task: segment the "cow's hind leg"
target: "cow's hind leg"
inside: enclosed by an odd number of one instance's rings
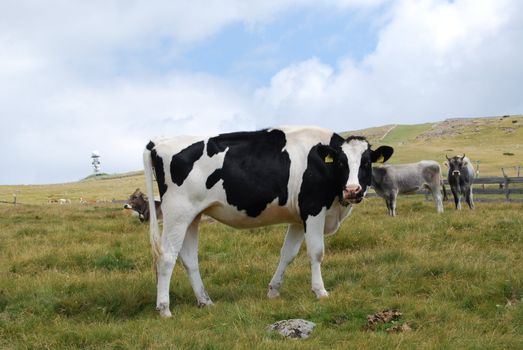
[[[392,212],[390,200],[388,197],[384,197],[386,198],[384,199],[387,207],[388,213],[391,217],[392,216]]]
[[[444,211],[443,205],[443,201],[440,185],[429,188],[430,190],[436,205],[437,212],[439,213],[443,213]]]
[[[168,213],[164,213],[163,233],[161,239],[161,253],[157,263],[157,309],[162,317],[172,317],[169,307],[169,289],[172,273],[179,253],[182,247],[187,229],[190,223],[184,223],[183,220],[179,220]]]
[[[180,253],[180,257],[188,275],[192,287],[198,302],[198,306],[205,306],[213,304],[206,291],[201,278],[199,270],[198,257],[198,227],[200,219],[199,215],[191,224],[187,230]]]
[[[306,221],[306,225],[305,238],[309,257],[311,261],[311,282],[312,290],[315,294],[317,298],[327,297],[328,293],[325,289],[321,273],[321,264],[324,254],[324,235],[325,213],[325,208],[315,217],[309,217]]]
[[[303,226],[291,224],[288,229],[283,246],[282,245],[280,261],[276,270],[269,284],[268,297],[271,298],[276,298],[280,296],[279,292],[287,266],[292,262],[298,253],[302,242],[304,238]]]
[[[472,189],[473,188],[469,187],[466,192],[466,197],[465,195],[466,201],[470,209],[474,209],[475,206],[474,205],[473,198]]]

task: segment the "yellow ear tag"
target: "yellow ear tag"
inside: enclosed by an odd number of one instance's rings
[[[325,158],[325,160],[324,158],[325,163],[333,163],[334,160],[333,159],[331,155],[329,153]]]
[[[385,160],[383,155],[379,155],[381,156],[375,161],[378,163],[383,163],[384,161]]]

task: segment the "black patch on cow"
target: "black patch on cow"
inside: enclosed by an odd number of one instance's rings
[[[346,155],[341,150],[341,145],[344,139],[332,136],[330,143],[334,146],[318,144],[311,149],[307,158],[307,167],[303,175],[303,179],[298,198],[298,203],[300,211],[300,215],[305,225],[308,217],[318,215],[325,206],[328,210],[337,196],[341,196],[345,185],[349,175],[348,162]],[[325,160],[328,154],[334,161],[326,163]]]
[[[172,181],[179,186],[181,186],[193,168],[194,164],[203,154],[204,146],[204,142],[200,141],[189,146],[173,156],[170,165],[170,169]]]
[[[222,169],[216,169],[207,179],[206,184],[206,188],[209,189],[210,189],[221,179],[222,175]]]
[[[160,194],[160,197],[164,197],[163,196],[167,190],[167,185],[165,181],[165,177],[163,159],[159,156],[158,155],[155,149],[151,149],[151,156],[153,165],[155,172]]]
[[[339,134],[333,133],[329,145],[334,148],[337,149],[341,148],[341,147],[345,141]]]
[[[146,146],[146,149],[150,151],[155,147],[155,146],[154,142],[150,141]]]
[[[227,202],[241,210],[245,210],[248,216],[256,217],[272,202],[278,197],[278,205],[284,206],[288,199],[288,185],[290,169],[290,158],[288,152],[283,150],[286,144],[286,137],[283,131],[275,129],[250,132],[242,132],[223,134],[209,139],[207,145],[207,155],[210,157],[229,148],[225,155],[222,168],[214,171],[208,178],[206,182],[206,187],[211,189],[221,178],[223,182],[223,187],[226,193]]]
[[[362,188],[360,193],[363,195],[372,182],[372,159],[373,151],[369,148],[363,152],[360,162],[360,167],[358,171],[358,179],[359,183]]]
[[[210,158],[211,157],[218,153],[223,152],[227,146],[222,142],[216,142],[218,141],[217,137],[213,137],[208,140],[207,145],[207,154]],[[219,137],[223,135],[218,136]]]
[[[386,162],[392,155],[394,153],[394,149],[392,147],[388,146],[381,146],[377,149],[372,151],[371,154],[371,158],[373,163],[378,161],[382,156],[383,158],[382,162]]]

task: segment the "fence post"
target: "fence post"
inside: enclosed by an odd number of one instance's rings
[[[506,201],[510,201],[509,195],[510,197],[509,182],[509,178],[503,173],[505,178],[504,181],[505,193]]]
[[[475,178],[479,178],[480,170],[480,160],[476,160],[476,167]]]

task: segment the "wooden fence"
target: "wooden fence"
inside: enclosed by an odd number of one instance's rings
[[[478,178],[474,179],[473,188],[473,194],[476,195],[504,195],[506,201],[511,201],[510,196],[516,194],[523,194],[523,187],[514,187],[513,184],[523,184],[523,177],[486,177],[484,178]],[[485,185],[497,185],[497,188],[485,188]],[[444,184],[448,185],[448,181],[444,180]],[[474,197],[476,200],[476,196]]]
[[[512,195],[523,194],[523,187],[515,187],[514,184],[523,184],[523,177],[485,177],[474,179],[473,186],[474,201],[482,202],[499,201],[523,202],[523,199],[514,199]],[[452,201],[452,194],[447,180],[445,178],[444,181],[449,199]],[[503,195],[505,199],[487,198],[483,197],[480,195]],[[429,192],[426,190],[419,190],[414,194],[421,194],[427,196],[427,199],[431,199]],[[367,194],[367,197],[373,197],[377,195],[372,192]],[[496,188],[486,188],[485,185],[497,185]]]

